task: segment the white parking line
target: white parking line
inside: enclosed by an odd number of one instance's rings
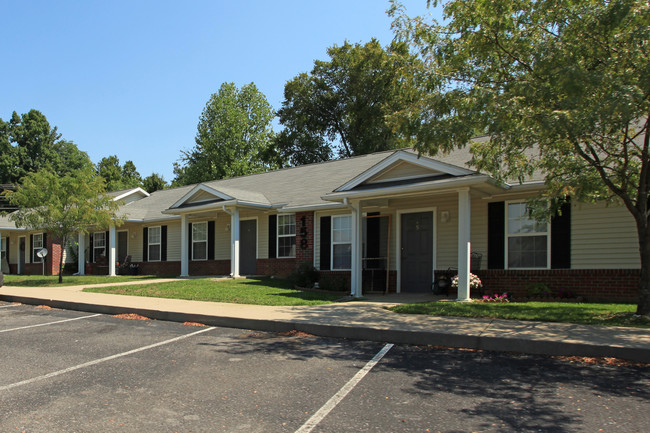
[[[215,329],[214,327],[209,327],[192,333],[184,335],[160,342],[135,349],[88,362],[47,374],[0,387],[0,391],[5,391],[14,388],[50,378],[77,370],[83,368],[95,365],[107,361],[122,357],[174,342]]]
[[[99,316],[102,314],[94,314],[92,315],[84,316],[80,317],[62,320],[40,324],[32,325],[2,330],[0,330],[0,333],[8,332],[13,331],[32,328],[51,325],[61,323],[78,320]]]
[[[308,420],[294,433],[309,433],[328,415],[365,376],[383,357],[393,346],[393,344],[386,344],[361,370],[357,372],[353,378],[349,381]]]

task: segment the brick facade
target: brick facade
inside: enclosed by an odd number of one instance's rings
[[[638,288],[640,276],[640,270],[632,269],[610,269],[570,270],[483,270],[474,272],[481,280],[486,294],[507,292],[515,297],[525,297],[528,287],[533,283],[545,283],[554,294],[569,290],[573,295],[584,297],[588,301],[608,301],[637,303],[638,299]]]

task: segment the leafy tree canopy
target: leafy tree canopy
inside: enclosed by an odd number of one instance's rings
[[[115,191],[125,189],[138,187],[142,184],[142,180],[133,162],[129,160],[125,162],[121,167],[119,158],[115,155],[102,158],[96,166],[96,173],[104,179],[107,191]]]
[[[62,139],[56,127],[52,128],[44,115],[36,110],[32,109],[28,113],[19,115],[14,111],[10,120],[6,122],[0,119],[0,183],[7,184],[17,184],[23,176],[40,170],[44,168],[48,168],[61,175],[80,169],[90,167],[92,164],[86,153],[79,150],[74,143]]]
[[[351,44],[347,42],[340,46],[335,45],[327,49],[329,61],[316,60],[311,72],[298,75],[286,84],[284,93],[285,99],[278,113],[280,123],[286,128],[277,136],[276,145],[281,161],[288,161],[292,165],[297,165],[328,160],[334,157],[347,157],[412,145],[413,124],[404,117],[400,123],[390,122],[390,116],[405,109],[419,99],[418,89],[413,86],[411,75],[402,73],[406,66],[414,67],[418,62],[415,56],[410,54],[406,44],[394,43],[384,49],[375,38],[365,44]]]
[[[400,4],[394,4],[391,11],[398,37],[412,43],[424,62],[424,69],[416,71],[420,85],[427,92],[421,102],[405,112],[409,118],[419,118],[423,126],[418,132],[417,148],[421,151],[435,152],[465,146],[477,130],[490,135],[488,142],[473,144],[474,163],[499,179],[523,179],[537,169],[545,173],[547,187],[541,199],[553,209],[567,196],[589,201],[614,199],[624,204],[636,220],[642,266],[638,314],[650,314],[650,241],[648,196],[650,192],[650,4],[645,0],[454,0],[429,2],[435,6],[442,5],[447,24],[443,25],[421,17],[408,18]]]
[[[163,176],[157,173],[153,173],[147,177],[142,180],[142,185],[143,189],[150,193],[160,190],[164,189],[168,186]]]
[[[75,233],[86,233],[92,228],[97,227],[106,228],[113,224],[119,226],[123,220],[117,216],[118,204],[105,194],[104,180],[95,174],[91,167],[73,171],[62,176],[46,168],[37,172],[30,173],[22,179],[22,183],[15,192],[8,191],[4,193],[11,203],[20,209],[8,215],[10,219],[19,227],[42,230],[50,233],[61,241],[61,245],[67,245]],[[59,273],[59,283],[62,283],[62,273]],[[61,256],[60,268],[62,269],[63,254]]]
[[[196,144],[191,150],[182,152],[179,162],[174,164],[175,181],[173,185],[183,185],[250,174],[275,168],[275,163],[268,159],[270,145],[274,134],[271,123],[274,117],[274,112],[266,98],[252,82],[239,89],[232,83],[223,83],[218,91],[210,97],[200,117],[195,140]]]

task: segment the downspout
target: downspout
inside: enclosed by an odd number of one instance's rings
[[[239,266],[238,262],[239,258],[239,235],[238,226],[236,227],[239,223],[239,214],[237,208],[234,212],[227,209],[226,205],[222,205],[222,210],[231,216],[231,261],[231,278],[239,278]]]

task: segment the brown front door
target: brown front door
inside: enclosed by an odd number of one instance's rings
[[[431,290],[433,279],[433,216],[432,212],[421,212],[417,213],[402,214],[401,225],[401,278],[400,280],[402,292],[427,292]]]

